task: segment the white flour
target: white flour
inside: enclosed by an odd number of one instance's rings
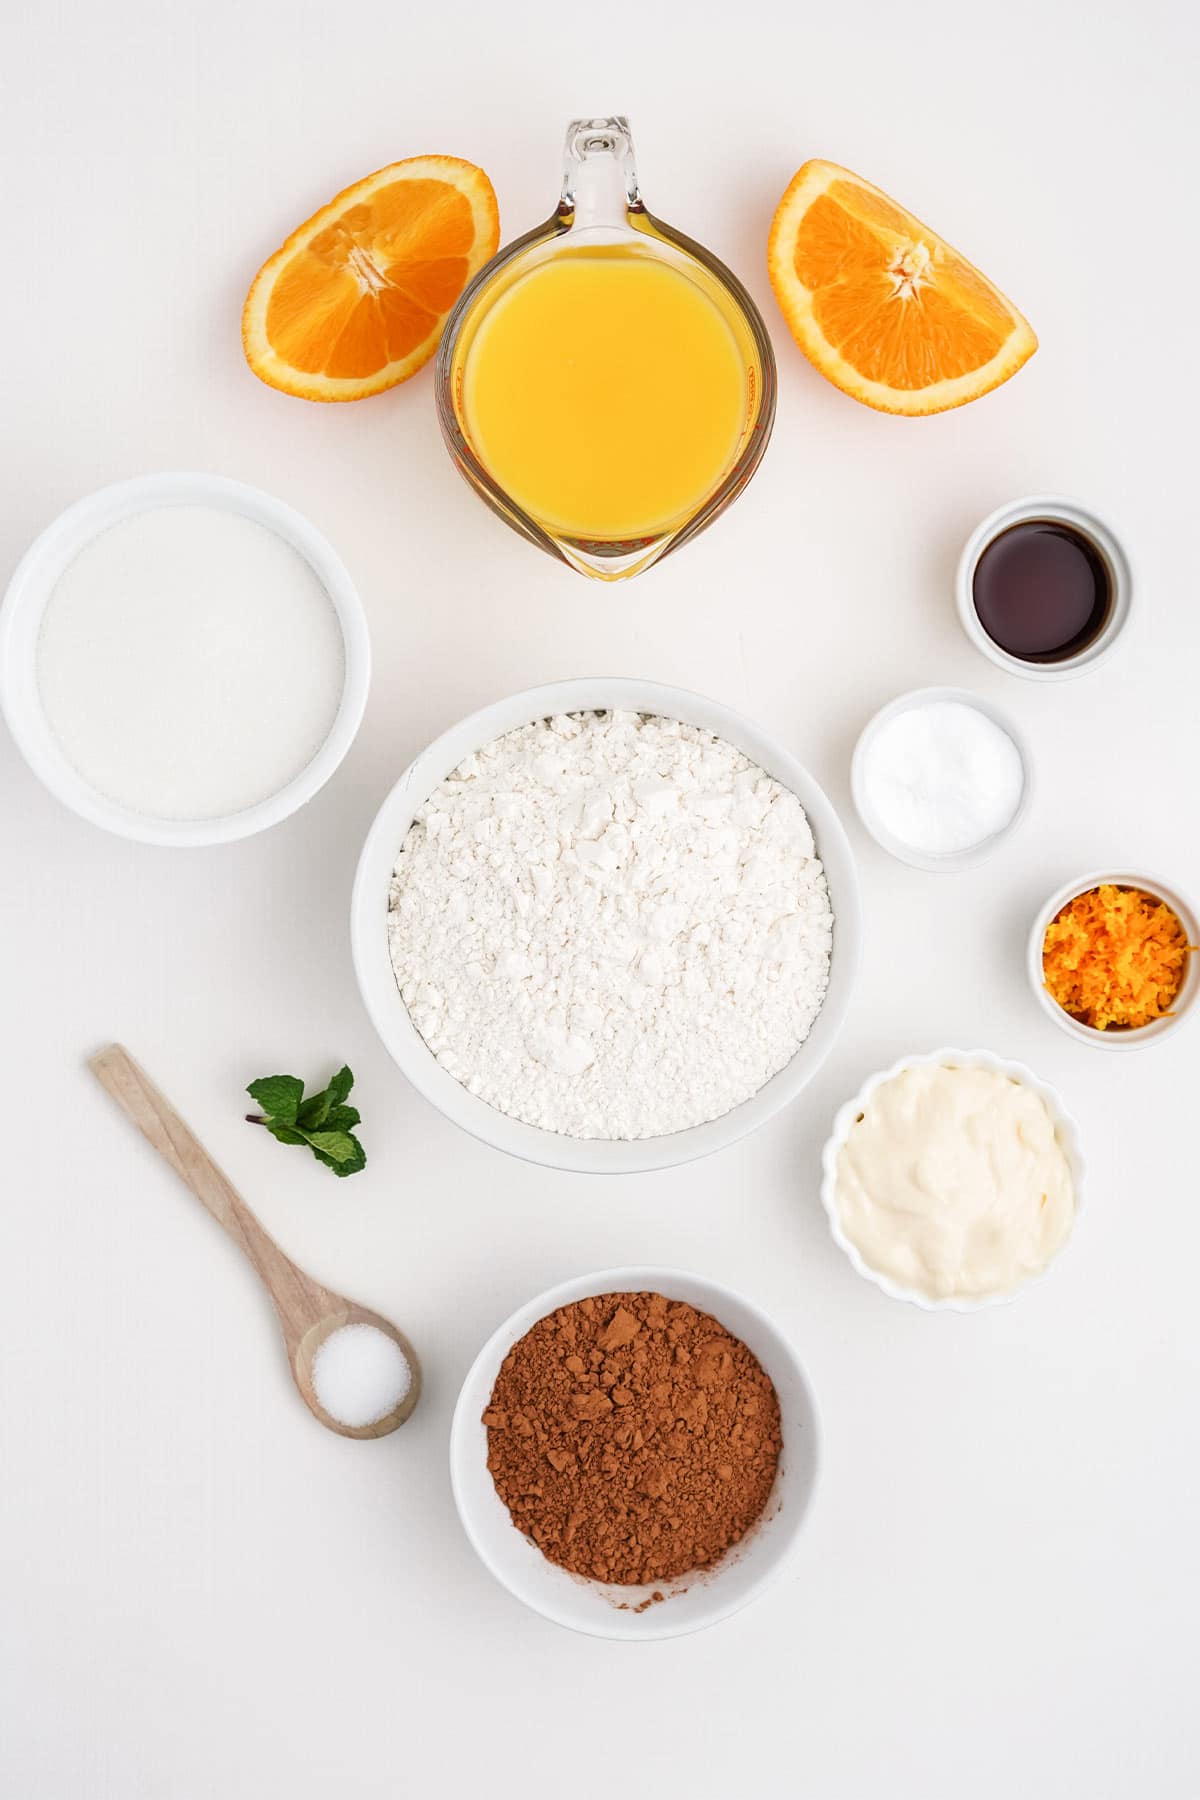
[[[66,757],[92,787],[133,810],[165,819],[204,819],[235,813],[276,793],[305,768],[332,728],[344,685],[344,644],[332,602],[309,563],[274,531],[243,515],[215,507],[187,504],[153,508],[112,525],[87,544],[59,578],[45,610],[38,644],[37,680],[45,715]]]
[[[421,808],[401,848],[390,893],[389,943],[396,980],[415,1025],[443,1067],[473,1093],[511,1117],[576,1138],[636,1139],[683,1129],[722,1115],[753,1094],[792,1057],[812,1027],[827,988],[833,922],[826,882],[806,816],[796,798],[729,744],[685,723],[627,713],[588,713],[544,720],[513,730],[461,764]]]

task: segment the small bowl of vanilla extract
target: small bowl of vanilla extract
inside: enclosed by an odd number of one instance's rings
[[[1091,510],[1060,496],[1036,495],[999,507],[975,529],[963,549],[956,576],[957,607],[965,632],[978,649],[994,663],[1026,678],[1045,681],[1068,678],[1092,669],[1109,656],[1128,623],[1132,610],[1134,582],[1128,554],[1114,531]]]

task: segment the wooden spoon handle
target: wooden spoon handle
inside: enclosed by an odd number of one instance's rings
[[[291,1351],[310,1324],[325,1315],[339,1300],[300,1271],[271,1239],[175,1109],[123,1047],[114,1044],[94,1055],[88,1063],[97,1079],[154,1148],[246,1254],[271,1293]]]

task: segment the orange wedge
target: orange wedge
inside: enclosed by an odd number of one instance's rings
[[[802,351],[834,385],[876,410],[912,415],[929,414],[961,405],[1002,384],[1032,356],[1038,342],[1029,324],[996,287],[934,232],[877,188],[835,163],[808,161],[793,178],[775,214],[768,243],[768,269],[775,295],[791,332]]]
[[[492,185],[484,172],[468,162],[445,156],[422,156],[395,163],[350,186],[298,228],[258,272],[245,302],[242,325],[244,351],[251,369],[265,384],[313,401],[348,401],[376,394],[409,378],[435,353],[447,316],[467,283],[496,251],[499,238],[498,210]]]

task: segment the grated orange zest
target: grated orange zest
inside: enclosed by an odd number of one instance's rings
[[[1059,911],[1046,930],[1043,947],[1043,969],[1047,991],[1072,1017],[1098,1030],[1140,1027],[1168,1014],[1182,984],[1192,946],[1176,913],[1162,901],[1140,889],[1103,884],[1077,896]]]

